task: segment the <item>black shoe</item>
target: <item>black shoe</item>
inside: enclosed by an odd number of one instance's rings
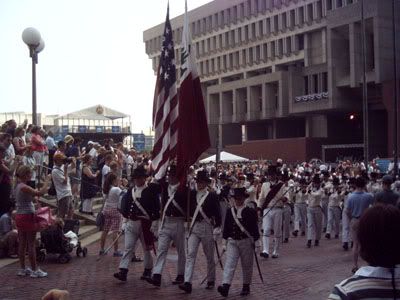
[[[149,278],[150,277],[146,277],[145,280],[146,281],[151,284],[155,286],[160,287],[161,285],[161,274],[153,274],[153,276]]]
[[[292,232],[292,235],[295,237],[299,236],[298,235],[298,230],[296,230]]]
[[[177,275],[176,279],[172,282],[173,285],[182,284],[184,281],[184,275]]]
[[[312,241],[310,240],[308,240],[307,243],[307,247],[310,248],[311,248]]]
[[[240,296],[246,296],[250,294],[250,285],[248,284],[243,284],[242,290],[240,294]]]
[[[213,282],[209,281],[208,283],[207,281],[206,289],[209,290],[213,289],[215,286],[215,282]]]
[[[325,236],[327,239],[330,239],[331,237],[329,233],[326,233]]]
[[[335,239],[338,239],[339,237],[339,235],[337,233],[335,236]]]
[[[114,276],[117,279],[121,281],[125,282],[127,281],[127,277],[128,269],[121,268],[119,272],[118,273],[114,273],[113,277]]]
[[[305,232],[303,232],[302,231],[301,236],[305,236]]]
[[[265,252],[261,252],[260,255],[260,257],[267,258],[269,257],[269,254]]]
[[[141,277],[139,278],[142,280],[146,280],[147,282],[147,279],[151,279],[151,269],[144,269],[144,271]]]
[[[230,285],[228,284],[224,284],[220,286],[218,286],[217,290],[223,297],[227,297],[229,292]]]
[[[289,239],[288,241],[288,238],[285,238],[283,242],[284,243],[288,243]]]
[[[349,249],[348,242],[344,242],[343,244],[343,248],[345,251],[349,251],[347,250]]]
[[[134,255],[131,260],[131,262],[142,262],[143,260],[139,257],[135,255]]]
[[[319,246],[319,240],[315,240],[314,245],[315,246]]]
[[[192,284],[188,282],[184,282],[183,284],[179,284],[179,288],[189,294],[192,292]]]

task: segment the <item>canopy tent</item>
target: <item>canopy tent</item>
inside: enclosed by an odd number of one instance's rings
[[[129,118],[130,116],[126,114],[101,105],[97,105],[85,109],[60,116],[56,119],[79,119],[102,120],[113,120],[125,118]]]
[[[224,151],[221,151],[220,154],[220,160],[224,162],[242,162],[249,161],[249,159],[232,154]],[[200,160],[200,163],[216,162],[216,155],[213,155],[204,159]]]

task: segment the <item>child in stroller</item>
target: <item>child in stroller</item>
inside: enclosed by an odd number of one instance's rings
[[[70,262],[71,257],[70,253],[76,248],[76,254],[79,258],[82,253],[82,257],[86,257],[87,253],[87,248],[85,247],[82,248],[80,242],[78,238],[79,228],[79,220],[65,220],[65,225],[63,219],[56,219],[55,224],[49,227],[41,232],[40,245],[37,249],[37,261],[42,262],[45,260],[46,254],[59,254],[57,261],[62,264]]]

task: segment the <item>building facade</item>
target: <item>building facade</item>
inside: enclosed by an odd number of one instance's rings
[[[363,115],[362,111],[364,62],[363,53],[362,16],[365,21],[365,75],[366,73],[369,124],[368,129],[370,157],[387,157],[392,155],[394,127],[393,119],[394,77],[394,48],[400,58],[400,37],[394,47],[392,19],[395,19],[396,27],[400,29],[400,1],[395,0],[397,15],[393,15],[392,0],[319,0],[217,0],[188,12],[197,64],[202,84],[212,144],[246,157],[274,159],[280,157],[290,161],[303,160],[326,155],[327,160],[333,160],[336,156],[350,154],[362,157],[363,129]],[[164,23],[144,31],[143,36],[148,56],[152,59],[155,73],[158,66]],[[174,35],[177,69],[180,63],[181,42],[183,15],[171,20]],[[324,154],[323,149],[331,149]],[[333,145],[341,145],[337,149]]]

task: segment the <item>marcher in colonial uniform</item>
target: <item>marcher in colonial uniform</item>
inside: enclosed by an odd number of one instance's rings
[[[309,192],[309,202],[307,210],[307,228],[308,226],[307,235],[307,247],[310,248],[313,240],[315,246],[319,246],[319,240],[321,239],[322,231],[322,216],[321,199],[324,192],[320,187],[320,179],[319,174],[315,174],[314,178],[313,176],[312,188]]]
[[[257,214],[255,210],[245,205],[245,200],[248,196],[244,187],[242,188],[235,188],[233,195],[235,201],[233,206],[227,210],[224,226],[223,237],[224,252],[226,248],[226,257],[223,275],[222,285],[218,286],[218,291],[222,296],[227,297],[231,283],[233,279],[237,264],[240,258],[242,269],[242,273],[243,287],[241,293],[242,296],[247,296],[250,292],[250,286],[252,277],[254,254],[254,244],[259,238],[259,233],[257,221]]]
[[[332,231],[334,230],[336,239],[339,238],[340,220],[341,213],[340,204],[344,199],[345,193],[340,186],[340,181],[336,176],[333,180],[333,192],[329,195],[328,212],[328,220],[327,229],[325,237],[330,240]]]
[[[325,170],[326,171],[322,171],[323,177],[323,181],[321,185],[322,191],[323,189],[323,194],[321,198],[321,204],[323,216],[322,227],[323,227],[323,231],[326,232],[328,220],[328,205],[330,193],[332,192],[333,186],[330,180],[330,175],[329,171]]]
[[[291,208],[290,203],[289,203],[292,196],[293,189],[293,185],[291,186],[289,182],[289,178],[288,173],[289,172],[285,171],[282,176],[282,180],[284,183],[284,193],[285,195],[282,200],[283,200],[283,220],[282,224],[283,234],[284,243],[288,243],[290,234],[290,224],[292,211]]]
[[[307,197],[308,199],[307,190],[307,183],[304,177],[299,180],[300,188],[301,189],[297,191],[295,195],[294,214],[294,227],[293,236],[297,237],[299,230],[301,231],[301,236],[305,236],[306,225],[307,205]]]
[[[221,233],[221,218],[220,207],[217,195],[213,192],[208,192],[207,185],[211,182],[206,171],[202,170],[197,172],[197,190],[194,197],[191,200],[190,206],[189,208],[192,219],[189,230],[188,237],[188,253],[185,268],[184,283],[179,285],[179,288],[183,290],[187,293],[191,293],[192,289],[192,280],[199,244],[202,244],[207,263],[207,284],[206,289],[212,289],[215,285],[215,270],[214,249],[215,245],[214,240],[216,240]]]
[[[138,166],[134,171],[132,177],[134,183],[134,187],[129,189],[126,194],[121,200],[121,212],[125,219],[122,228],[125,232],[125,250],[119,265],[120,272],[114,274],[114,277],[122,281],[127,281],[128,266],[133,257],[135,250],[135,245],[139,239],[143,247],[144,255],[144,272],[141,278],[143,280],[150,277],[153,265],[153,261],[150,250],[154,248],[154,237],[153,232],[155,232],[157,226],[156,222],[160,216],[159,187],[157,184],[151,183],[148,186],[145,179],[149,176],[143,166]]]
[[[273,240],[274,244],[272,258],[278,258],[279,254],[279,250],[281,242],[282,232],[283,204],[282,197],[284,193],[284,183],[278,179],[278,171],[276,166],[269,166],[267,172],[270,181],[264,183],[261,189],[259,200],[259,207],[261,211],[263,232],[263,250],[260,254],[261,257],[268,258],[269,254],[271,231],[273,230],[274,239]]]
[[[175,165],[171,165],[168,172],[168,184],[163,184],[162,191],[162,198],[163,212],[158,237],[158,241],[157,258],[153,270],[153,274],[151,278],[145,279],[150,283],[156,286],[160,286],[162,273],[166,260],[171,241],[173,241],[178,254],[177,269],[177,276],[173,284],[178,284],[183,283],[184,279],[185,263],[186,258],[185,251],[185,230],[184,223],[186,218],[187,198],[188,188],[184,187],[180,188]]]

